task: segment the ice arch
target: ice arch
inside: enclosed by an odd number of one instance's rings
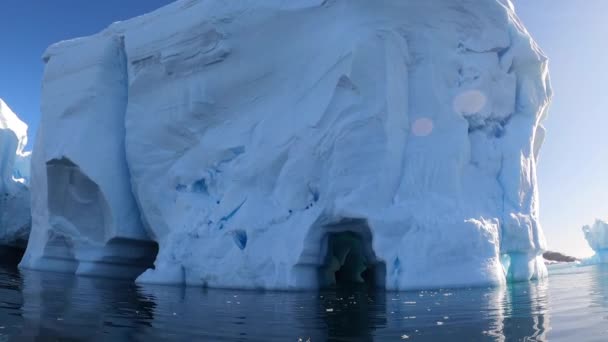
[[[43,224],[46,232],[43,239],[31,241],[30,254],[22,263],[21,267],[72,273],[89,276],[134,279],[147,269],[152,267],[158,251],[158,246],[156,242],[122,233],[125,230],[129,231],[137,227],[121,226],[122,220],[117,224],[110,203],[101,186],[85,171],[78,164],[64,156],[46,161],[46,197],[48,212],[48,221]]]

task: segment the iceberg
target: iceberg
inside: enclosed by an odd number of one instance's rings
[[[0,249],[11,247],[21,249],[25,249],[29,235],[31,222],[30,211],[30,194],[27,186],[29,179],[29,164],[30,152],[23,152],[27,142],[27,125],[22,121],[16,115],[4,101],[0,98]]]
[[[501,284],[547,276],[542,254],[547,246],[539,221],[536,164],[545,133],[543,126],[551,96],[546,57],[527,32],[507,0],[460,1],[342,0],[263,1],[179,0],[152,13],[114,24],[96,35],[53,44],[45,53],[41,125],[32,157],[32,235],[21,267],[91,275],[137,277],[137,282],[255,289],[310,289],[362,282],[390,290]]]
[[[585,238],[590,247],[594,250],[595,254],[591,257],[583,261],[587,264],[604,263],[608,263],[608,223],[602,220],[598,219],[591,225],[587,225],[582,228]]]

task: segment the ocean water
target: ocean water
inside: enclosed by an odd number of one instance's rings
[[[127,282],[77,277],[61,274],[20,271],[10,267],[0,267],[0,341],[76,341],[80,340],[137,341],[171,340],[188,341],[470,341],[608,341],[608,266],[589,266],[585,267],[553,267],[547,281],[515,284],[502,288],[449,289],[395,293],[371,292],[360,289],[294,293],[241,291],[155,286],[137,286]]]

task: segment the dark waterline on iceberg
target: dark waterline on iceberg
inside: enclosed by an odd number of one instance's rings
[[[328,290],[318,293],[261,292],[135,285],[129,282],[79,277],[63,274],[21,271],[9,266],[0,268],[0,340],[40,339],[47,340],[94,340],[133,341],[168,340],[241,341],[394,341],[402,340],[421,341],[501,341],[538,340],[567,341],[575,339],[582,341],[605,341],[608,335],[608,266],[554,268],[548,281],[512,284],[504,288],[481,288],[389,293],[358,290]]]

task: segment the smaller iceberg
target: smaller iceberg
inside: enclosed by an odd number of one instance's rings
[[[604,263],[608,263],[608,222],[599,219],[598,218],[592,226],[587,225],[582,228],[585,238],[591,248],[595,251],[595,255],[588,259],[584,261],[585,264]]]
[[[2,99],[0,99],[0,258],[4,249],[9,248],[25,249],[29,235],[31,225],[29,184],[30,172],[30,152],[24,152],[24,148],[27,143],[27,125],[21,121]]]

